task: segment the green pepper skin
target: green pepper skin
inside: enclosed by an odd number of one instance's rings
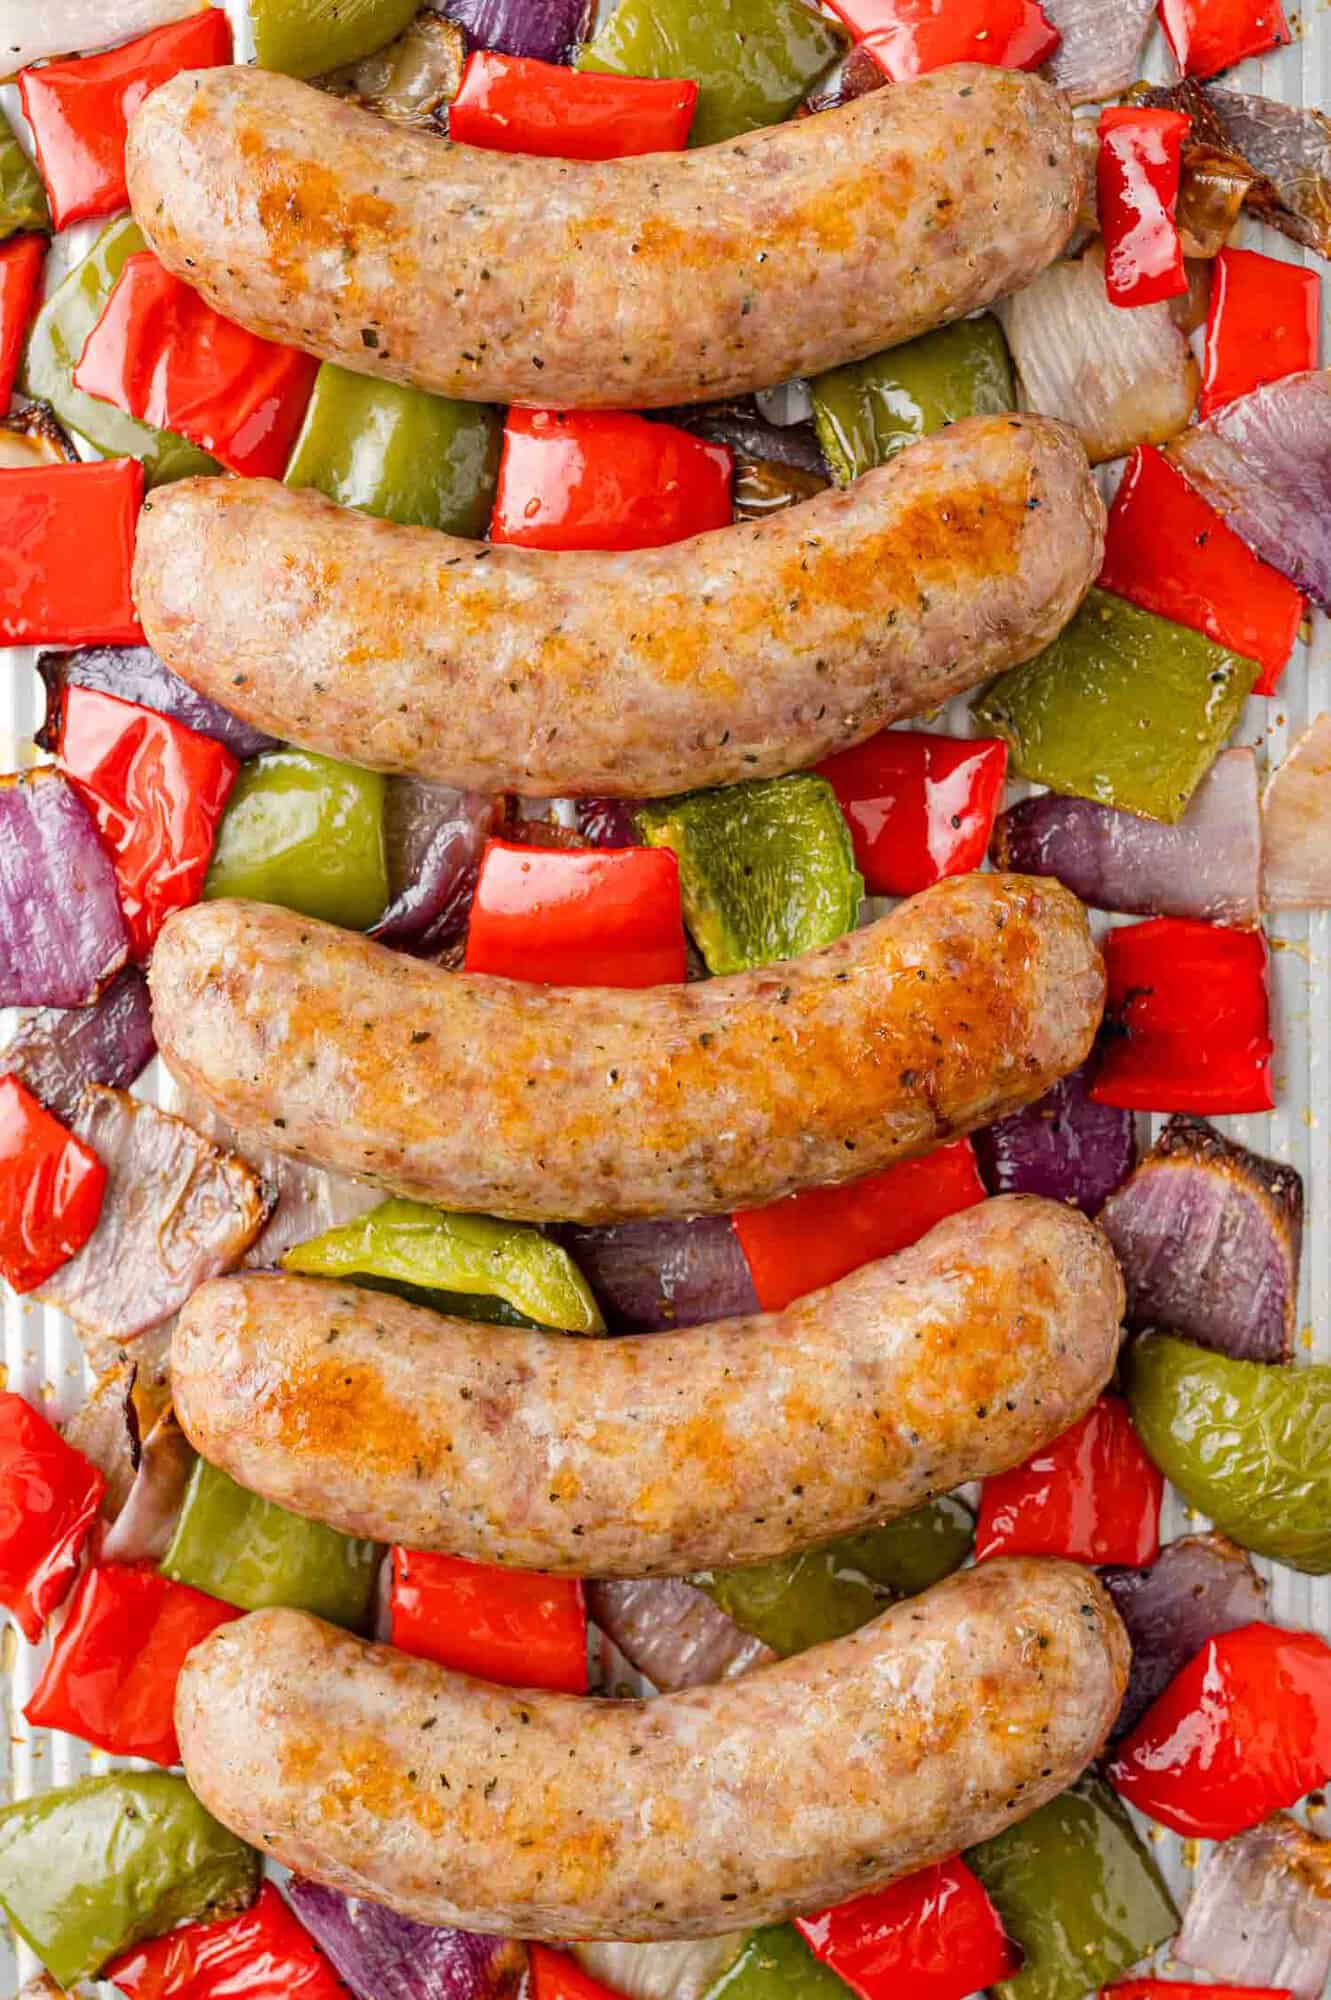
[[[1026,1953],[1021,1971],[991,1989],[999,2000],[1079,2000],[1122,1973],[1178,1931],[1179,1915],[1158,1867],[1138,1837],[1123,1806],[1101,1780],[1089,1774],[1031,1816],[969,1851],[965,1858],[987,1890],[1008,1934]]]
[[[953,1496],[943,1496],[880,1528],[783,1559],[745,1569],[709,1572],[693,1578],[738,1625],[786,1657],[853,1631],[902,1598],[919,1594],[961,1566],[972,1548],[974,1522],[969,1510]]]
[[[242,766],[220,824],[204,892],[207,898],[234,897],[274,904],[357,931],[367,930],[383,913],[390,898],[384,818],[386,781],[382,775],[308,751],[286,747],[260,754]]]
[[[221,471],[215,460],[176,434],[145,425],[110,404],[74,388],[71,374],[128,258],[147,248],[139,228],[127,217],[112,222],[44,304],[30,334],[20,384],[26,394],[49,404],[62,425],[77,432],[105,457],[131,456],[142,461],[149,487],[191,476],[209,475]]]
[[[34,164],[20,143],[8,119],[0,112],[0,240],[22,231],[51,232],[51,219],[42,181]]]
[[[1180,819],[1195,789],[1238,720],[1245,699],[1260,671],[1258,664],[1194,632],[1098,589],[1092,589],[1078,614],[1053,643],[1033,659],[998,677],[972,705],[972,713],[988,732],[1002,735],[1011,747],[1015,773],[1054,789],[1171,823]]]
[[[194,1465],[180,1518],[160,1568],[167,1575],[246,1611],[278,1606],[303,1610],[350,1629],[362,1632],[368,1624],[381,1552],[376,1543],[343,1535],[323,1524],[297,1516],[241,1488],[224,1473],[201,1458]]]
[[[369,1276],[406,1285],[421,1293],[477,1296],[504,1301],[529,1323],[580,1334],[603,1333],[604,1322],[591,1290],[566,1250],[532,1226],[472,1215],[453,1214],[407,1199],[391,1199],[354,1221],[292,1248],[283,1259],[286,1270],[311,1275],[354,1279]]]
[[[1235,1543],[1311,1575],[1331,1574],[1331,1366],[1285,1367],[1229,1358],[1169,1334],[1149,1334],[1134,1342],[1126,1355],[1125,1370],[1133,1422],[1150,1456],[1187,1499]]]
[[[418,525],[469,538],[485,536],[493,507],[502,435],[502,414],[486,405],[464,403],[405,386],[376,381],[325,362],[320,368],[302,429],[284,477],[291,488],[314,488],[341,504],[402,525]]]
[[[249,0],[257,63],[262,68],[305,78],[349,64],[378,50],[406,29],[418,11],[420,0]]]
[[[838,1976],[820,1963],[793,1926],[783,1925],[754,1931],[733,1967],[711,1989],[705,2000],[846,2000],[847,1988]]]
[[[253,1901],[259,1886],[260,1856],[209,1816],[179,1775],[118,1772],[44,1794],[0,1810],[0,1905],[15,1929],[63,1988],[94,1975],[113,1957],[139,1941],[162,1934],[187,1919],[210,1920],[238,1913]]]
[[[847,43],[835,25],[801,0],[623,0],[577,58],[577,68],[635,76],[691,78],[700,85],[689,145],[703,146],[783,120],[792,113],[814,81],[842,54]]]
[[[1001,413],[1015,408],[1015,385],[1005,337],[997,319],[988,313],[939,328],[865,361],[840,367],[815,378],[810,385],[818,438],[837,484],[845,484],[885,461],[911,442],[969,415]]]
[[[640,806],[636,815],[646,844],[673,848],[678,858],[685,920],[711,973],[729,973],[797,956],[835,939],[855,927],[864,883],[855,867],[850,833],[830,784],[820,776],[802,773],[683,795],[672,800]]]

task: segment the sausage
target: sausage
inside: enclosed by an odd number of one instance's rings
[[[1105,972],[1080,902],[1054,880],[979,873],[942,882],[875,923],[799,959],[709,981],[634,990],[551,987],[444,970],[284,909],[218,900],[171,916],[156,944],[150,975],[156,1038],[169,1069],[229,1123],[263,1144],[447,1208],[525,1219],[606,1222],[757,1207],[802,1187],[847,1181],[994,1120],[1031,1101],[1086,1058],[1103,1010]]]
[[[643,409],[731,396],[872,354],[982,306],[1032,280],[1064,247],[1076,220],[1084,176],[1066,99],[1035,76],[968,66],[948,68],[827,112],[690,152],[591,163],[535,158],[451,145],[397,126],[286,77],[240,66],[179,75],[155,91],[132,122],[126,171],[135,217],[156,254],[232,321],[356,371],[475,401]]]
[[[988,1560],[898,1605],[851,1635],[731,1680],[646,1700],[606,1701],[493,1687],[352,1637],[298,1611],[261,1611],[221,1628],[190,1654],[178,1683],[176,1719],[186,1777],[205,1806],[237,1833],[297,1872],[428,1923],[538,1938],[670,1938],[741,1929],[824,1907],[955,1853],[1017,1821],[1066,1788],[1103,1746],[1127,1681],[1127,1638],[1104,1590],[1087,1569],[1057,1560]]]
[[[142,513],[135,572],[135,602],[153,648],[192,685],[278,737],[373,767],[487,792],[660,795],[797,769],[902,717],[919,713],[1040,650],[1070,619],[1100,567],[1104,516],[1081,444],[1067,428],[1032,416],[973,418],[916,445],[842,491],[829,491],[759,523],[742,523],[660,549],[625,553],[553,553],[470,542],[373,518],[268,482],[186,480],[154,493]]]
[[[636,1577],[756,1563],[877,1525],[967,1481],[1005,1471],[1069,1428],[1090,1406],[1114,1369],[1125,1297],[1108,1240],[1075,1209],[1030,1197],[1004,1197],[946,1219],[905,1252],[867,1265],[778,1312],[721,1321],[678,1332],[600,1339],[480,1326],[362,1288],[287,1275],[240,1274],[206,1283],[183,1310],[172,1343],[172,1392],[179,1422],[202,1455],[263,1498],[357,1536],[488,1562],[565,1573]]]

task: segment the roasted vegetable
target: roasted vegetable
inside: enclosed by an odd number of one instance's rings
[[[241,768],[218,829],[204,892],[207,897],[238,897],[281,905],[352,930],[366,930],[383,916],[389,899],[384,823],[385,780],[382,775],[305,750],[285,747],[264,752]]]
[[[1013,376],[1002,327],[990,313],[936,329],[868,360],[833,369],[810,384],[818,438],[837,483],[844,484],[883,462],[917,438],[968,415],[1003,412],[1016,406]]]

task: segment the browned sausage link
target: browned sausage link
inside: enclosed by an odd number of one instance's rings
[[[145,507],[138,542],[134,593],[151,644],[190,683],[281,738],[370,766],[486,791],[655,795],[790,771],[901,717],[918,713],[1041,649],[1069,620],[1101,564],[1103,511],[1079,440],[1041,418],[985,417],[921,442],[842,492],[828,492],[759,524],[740,524],[666,548],[628,554],[548,552],[496,547],[376,520],[268,482],[184,481],[156,493]]]
[[[355,1535],[520,1567],[604,1576],[664,1574],[756,1562],[875,1525],[961,1483],[1005,1470],[1071,1427],[1109,1379],[1117,1355],[1124,1289],[1106,1238],[1067,1205],[1010,1196],[947,1219],[901,1255],[870,1264],[781,1311],[676,1332],[600,1340],[474,1326],[372,1291],[288,1276],[251,1274],[219,1279],[195,1292],[173,1335],[172,1382],[178,1419],[203,1455],[266,1499]]]
[[[227,316],[264,335],[353,369],[471,400],[641,409],[729,396],[874,353],[1022,287],[1059,254],[1075,223],[1083,177],[1067,101],[1036,76],[961,66],[866,96],[840,109],[689,152],[586,164],[459,147],[392,125],[286,77],[242,66],[181,75],[155,91],[133,121],[127,173],[135,216],[158,256]]]
[[[285,910],[247,903],[207,902],[173,915],[156,945],[151,972],[156,1038],[169,1067],[227,1121],[267,1145],[445,1207],[528,1219],[600,1222],[756,1207],[802,1187],[848,1180],[978,1127],[1034,1099],[1086,1057],[1103,1010],[1104,969],[1080,903],[1056,881],[979,873],[938,884],[876,923],[800,959],[725,978],[640,990],[549,987],[443,970]]]
[[[495,1688],[359,1640],[296,1611],[259,1612],[223,1628],[191,1654],[180,1679],[176,1715],[187,1777],[204,1804],[236,1832],[301,1873],[430,1923],[543,1938],[667,1938],[743,1928],[823,1907],[963,1849],[1026,1815],[1070,1784],[1103,1745],[1127,1680],[1128,1642],[1107,1596],[1089,1571],[1063,1562],[1000,1558],[961,1572],[847,1637],[732,1680],[643,1701],[606,1701]]]

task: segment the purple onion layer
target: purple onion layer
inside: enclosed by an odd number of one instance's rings
[[[163,714],[223,744],[236,758],[244,760],[276,746],[276,739],[244,722],[209,697],[197,693],[148,647],[95,646],[70,652],[47,653],[41,656],[38,666],[47,688],[47,721],[41,740],[54,747],[48,738],[59,712],[60,698],[65,687],[76,686],[97,690]]]
[[[568,63],[578,44],[585,38],[591,16],[590,0],[445,0],[440,10],[464,29],[472,46],[553,63]]]
[[[365,1899],[349,1897],[314,1882],[294,1876],[288,1885],[289,1899],[298,1916],[358,2000],[513,2000],[525,1975],[527,1948],[516,1940],[421,1924]]]
[[[26,1020],[0,1055],[0,1069],[14,1073],[50,1111],[67,1123],[73,1118],[84,1086],[92,1083],[127,1089],[137,1078],[155,1053],[148,986],[138,967],[126,967],[91,1007],[47,1008]]]
[[[89,1004],[128,959],[129,942],[112,863],[89,812],[65,777],[51,765],[0,779],[0,1006],[79,1007]]]
[[[557,1234],[591,1285],[612,1333],[650,1333],[758,1312],[759,1305],[747,1263],[728,1216],[715,1216],[681,1220],[637,1221],[603,1227],[564,1225]]]
[[[1090,1097],[1088,1073],[1085,1067],[1060,1080],[1042,1099],[972,1135],[980,1173],[990,1194],[1033,1194],[1073,1203],[1089,1215],[1095,1215],[1108,1195],[1130,1174],[1136,1156],[1132,1113],[1095,1103]]]

